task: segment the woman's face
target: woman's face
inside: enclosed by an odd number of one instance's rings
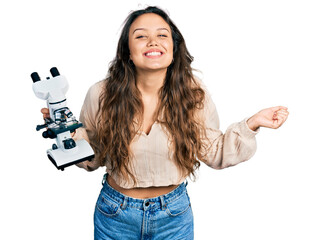
[[[165,22],[163,18],[156,14],[151,13],[147,13],[140,16],[133,22],[130,28],[129,35],[129,41],[130,57],[133,62],[135,66],[137,71],[145,71],[166,69],[171,63],[173,59],[173,43],[171,31],[170,26]]]

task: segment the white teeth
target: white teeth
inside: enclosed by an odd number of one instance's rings
[[[161,55],[161,52],[150,52],[145,54],[147,55],[145,56],[157,56]]]

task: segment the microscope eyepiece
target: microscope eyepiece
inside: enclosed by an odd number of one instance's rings
[[[34,83],[41,80],[40,77],[37,72],[33,72],[31,75],[31,77]]]
[[[51,75],[54,77],[61,75],[60,74],[57,68],[56,67],[52,67],[50,70]]]

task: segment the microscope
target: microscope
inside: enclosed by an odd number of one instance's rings
[[[42,134],[43,137],[52,139],[56,138],[56,144],[52,144],[52,149],[47,149],[47,155],[51,162],[55,165],[58,170],[63,170],[67,167],[80,162],[94,159],[94,153],[88,142],[84,139],[74,141],[70,135],[78,128],[82,127],[84,125],[77,120],[67,106],[66,98],[65,95],[69,87],[68,83],[65,77],[61,76],[57,68],[55,66],[49,70],[53,78],[47,77],[47,80],[41,80],[37,72],[33,72],[31,75],[33,82],[33,90],[36,96],[41,99],[47,101],[47,105],[50,113],[50,117],[45,119],[45,123],[41,125],[37,125],[36,130],[46,129]]]

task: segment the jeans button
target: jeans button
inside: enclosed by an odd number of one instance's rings
[[[146,201],[145,206],[148,207],[150,203],[148,201],[147,203]]]

